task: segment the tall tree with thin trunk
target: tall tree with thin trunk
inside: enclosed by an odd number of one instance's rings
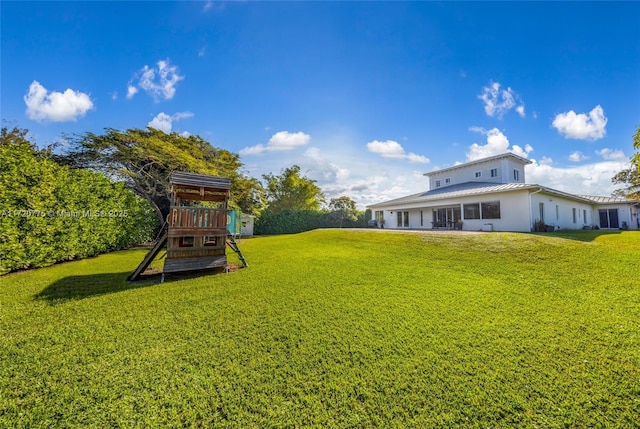
[[[161,224],[169,213],[170,204],[169,197],[170,191],[169,178],[174,171],[182,171],[230,178],[232,184],[231,203],[246,212],[252,213],[258,211],[261,207],[264,192],[259,181],[245,176],[239,172],[242,165],[238,155],[223,149],[215,148],[207,141],[196,135],[184,136],[174,132],[169,134],[152,128],[121,131],[113,129],[106,129],[104,134],[100,135],[89,132],[67,138],[70,144],[62,155],[55,157],[59,163],[79,168],[86,168],[104,173],[108,176],[125,181],[131,190],[151,203]]]
[[[614,193],[615,196],[620,196],[632,199],[640,199],[640,127],[639,125],[633,138],[633,145],[636,152],[631,159],[631,167],[618,173],[612,178],[612,182],[618,184],[624,184],[628,186],[623,189],[616,190]]]

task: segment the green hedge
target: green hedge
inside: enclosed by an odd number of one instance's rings
[[[14,130],[12,136],[4,128],[0,145],[0,275],[15,270],[47,266],[57,262],[87,257],[150,240],[157,225],[156,218],[149,204],[136,196],[122,183],[114,183],[100,173],[84,170],[74,170],[58,165],[24,139]]]
[[[254,228],[254,234],[258,235],[279,234],[287,234],[303,232],[319,228],[339,228],[340,225],[334,213],[326,211],[300,210],[285,210],[274,213],[265,211],[257,218]],[[365,215],[364,212],[359,215],[357,220],[353,221],[343,221],[342,228],[366,227]]]

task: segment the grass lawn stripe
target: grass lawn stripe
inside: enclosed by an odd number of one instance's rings
[[[640,289],[637,282],[640,239],[639,232],[604,233],[600,231],[542,234],[435,234],[345,230],[320,230],[301,234],[241,240],[240,246],[251,267],[233,273],[175,280],[160,284],[127,284],[126,277],[144,255],[144,251],[126,251],[0,277],[0,427],[181,427],[190,426],[243,427],[546,427],[637,426],[640,404]]]

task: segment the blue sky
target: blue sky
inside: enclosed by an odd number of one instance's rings
[[[215,146],[240,154],[246,174],[256,177],[297,164],[331,197],[349,195],[361,206],[428,189],[427,171],[510,150],[534,161],[526,170],[526,181],[580,194],[609,195],[613,189],[610,178],[626,166],[633,152],[632,136],[640,122],[640,3],[468,2],[442,3],[422,2],[1,2],[1,118],[28,130],[40,146],[59,140],[63,133],[153,127],[169,131],[201,135]]]

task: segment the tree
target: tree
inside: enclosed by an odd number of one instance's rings
[[[631,159],[631,167],[618,173],[612,178],[612,182],[618,184],[627,184],[628,186],[624,189],[619,189],[614,192],[614,196],[620,196],[632,199],[640,199],[640,127],[639,125],[633,138],[633,146],[637,151]]]
[[[104,135],[98,135],[89,132],[68,138],[70,145],[63,155],[56,158],[59,163],[78,168],[85,168],[102,172],[108,176],[124,181],[133,192],[150,202],[162,226],[170,208],[170,191],[169,178],[174,171],[181,171],[227,177],[231,179],[231,206],[240,207],[243,211],[253,213],[261,208],[264,191],[257,180],[242,175],[239,170],[242,165],[238,155],[223,149],[216,148],[199,136],[191,135],[186,137],[175,132],[168,134],[156,129],[149,128],[145,130],[137,129],[130,129],[123,132],[113,129],[107,129]]]
[[[325,196],[321,190],[317,185],[315,180],[309,179],[300,175],[300,166],[294,165],[284,170],[281,175],[266,174],[262,176],[266,183],[265,187],[267,199],[267,211],[272,212],[278,212],[284,210],[309,210],[318,211],[321,205],[325,200]]]
[[[357,221],[359,213],[356,206],[356,202],[350,198],[346,196],[342,196],[338,198],[334,198],[330,200],[329,209],[333,218],[337,220],[341,229],[345,220]]]

